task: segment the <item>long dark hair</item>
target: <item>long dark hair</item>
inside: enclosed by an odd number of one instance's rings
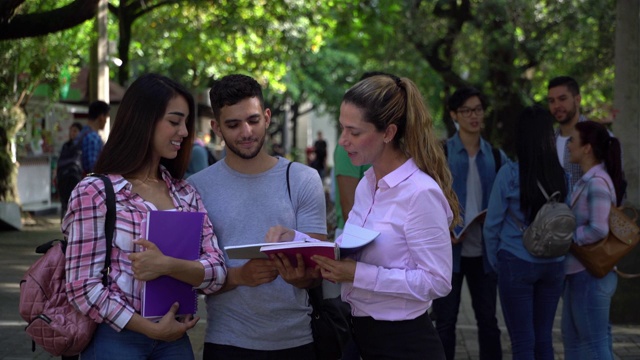
[[[607,172],[611,178],[615,189],[617,205],[621,204],[624,194],[624,180],[621,159],[621,145],[618,139],[611,136],[605,126],[599,123],[592,121],[584,121],[576,124],[574,128],[578,131],[580,138],[580,145],[585,145],[590,144],[595,158],[598,162],[604,162]]]
[[[538,105],[524,108],[520,116],[517,128],[517,153],[519,164],[520,198],[520,207],[528,220],[532,221],[538,211],[546,201],[546,199],[539,188],[537,182],[541,183],[548,195],[558,191],[561,195],[561,200],[565,200],[568,192],[565,173],[559,161],[556,149],[553,127],[554,119],[548,110]]]
[[[178,155],[173,159],[162,158],[160,163],[165,166],[174,178],[182,179],[187,168],[195,134],[194,99],[188,90],[176,82],[162,75],[150,73],[141,76],[133,82],[127,90],[118,109],[116,117],[108,139],[95,165],[94,171],[98,173],[127,175],[135,172],[145,166],[151,157],[152,149],[152,141],[156,123],[164,117],[169,101],[178,96],[184,97],[189,107],[189,114],[186,120],[188,135],[182,142]]]

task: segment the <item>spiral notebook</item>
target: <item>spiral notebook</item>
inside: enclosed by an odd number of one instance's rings
[[[166,255],[176,258],[187,260],[195,260],[199,258],[201,239],[205,213],[195,212],[167,211],[150,211],[147,220],[147,239],[152,242]],[[162,317],[167,313],[174,301],[180,304],[177,315],[194,314],[197,310],[197,294],[192,285],[168,276],[162,276],[153,280],[147,281],[143,284],[142,311],[142,317]]]

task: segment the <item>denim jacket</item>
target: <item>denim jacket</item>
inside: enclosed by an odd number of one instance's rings
[[[457,132],[453,136],[446,141],[448,163],[453,179],[453,189],[458,198],[463,218],[467,195],[467,181],[469,165],[469,156]],[[491,144],[485,140],[481,138],[479,151],[476,156],[476,163],[481,182],[482,194],[482,209],[487,208],[490,194],[496,174],[495,162],[493,157]],[[462,244],[453,245],[453,273],[460,272],[460,261],[462,248]],[[501,163],[505,164],[509,161],[504,152],[500,151],[501,159]],[[485,256],[485,272],[491,271]],[[456,226],[455,231],[461,230],[462,226]],[[486,247],[483,251],[486,255]]]
[[[493,269],[497,269],[497,254],[499,250],[505,250],[522,260],[534,263],[549,263],[563,261],[565,256],[554,258],[541,258],[532,256],[525,248],[522,241],[523,233],[521,229],[521,224],[528,224],[526,217],[520,207],[520,192],[519,163],[510,162],[502,166],[496,177],[495,182],[490,198],[483,230],[486,258]],[[518,217],[517,221],[514,216]]]

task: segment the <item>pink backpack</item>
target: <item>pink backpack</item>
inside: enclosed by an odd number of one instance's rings
[[[65,270],[65,256],[66,240],[52,240],[38,247],[35,252],[45,254],[28,269],[20,283],[20,295],[19,310],[21,316],[28,324],[24,331],[32,338],[34,352],[36,343],[53,356],[73,356],[81,353],[91,340],[97,325],[92,319],[78,311],[68,300],[65,287],[66,283]],[[106,232],[107,240],[105,266],[102,279],[103,285],[108,286],[108,271],[111,261],[110,257],[112,244],[113,232],[115,225],[115,197],[111,182],[107,177],[99,176],[104,180],[107,197]]]
[[[65,286],[65,259],[64,248],[67,242],[54,240],[41,246],[47,246],[51,248],[28,269],[20,284],[20,299],[19,308],[21,316],[28,324],[24,331],[33,339],[35,351],[35,343],[54,356],[70,356],[79,354],[89,343],[97,325],[92,319],[81,313],[68,301]]]

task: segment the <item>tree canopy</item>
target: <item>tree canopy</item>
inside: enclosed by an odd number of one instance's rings
[[[517,116],[524,106],[545,100],[547,80],[558,75],[572,75],[582,85],[583,111],[591,118],[604,118],[613,99],[613,42],[615,26],[615,0],[566,0],[561,2],[545,0],[392,0],[388,1],[222,0],[213,1],[147,0],[111,0],[109,4],[109,26],[110,56],[121,60],[123,65],[111,75],[124,86],[140,74],[149,71],[160,72],[182,82],[196,92],[206,89],[212,79],[234,72],[249,73],[264,85],[266,97],[276,117],[286,110],[294,117],[310,110],[336,113],[343,93],[366,71],[385,71],[412,78],[421,89],[435,116],[450,134],[454,129],[444,106],[446,97],[458,86],[473,85],[485,93],[491,104],[486,122],[486,135],[499,145],[513,150],[513,130]],[[92,20],[98,1],[0,0],[0,106],[6,114],[14,105],[22,106],[38,83],[51,83],[53,91],[60,86],[64,72],[73,74],[89,62],[89,46],[96,37]],[[3,127],[15,117],[4,115]]]

